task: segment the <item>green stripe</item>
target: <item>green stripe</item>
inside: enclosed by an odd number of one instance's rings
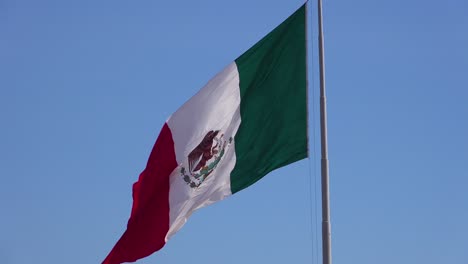
[[[241,102],[240,106],[241,122],[239,129],[235,137],[236,164],[231,174],[231,192],[235,193],[251,185],[275,169],[307,157],[307,114],[306,91],[306,59],[305,4],[286,20],[236,60],[240,78],[240,90]]]

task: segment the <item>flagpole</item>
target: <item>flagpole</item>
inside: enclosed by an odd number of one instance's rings
[[[328,156],[327,133],[327,120],[326,103],[325,80],[324,44],[322,10],[322,0],[318,0],[318,20],[319,34],[318,38],[319,50],[319,63],[320,85],[320,119],[321,141],[321,182],[322,204],[322,248],[323,264],[332,264],[331,251],[331,234],[330,215],[329,192],[329,175]]]

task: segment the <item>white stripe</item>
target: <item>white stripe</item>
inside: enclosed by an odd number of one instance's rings
[[[190,215],[197,209],[213,203],[231,195],[230,184],[230,173],[234,168],[236,160],[234,141],[226,145],[224,155],[214,170],[198,188],[191,188],[184,180],[180,169],[184,167],[187,171],[188,165],[188,156],[198,145],[210,130],[220,130],[219,135],[223,134],[226,141],[231,137],[233,138],[240,124],[240,99],[239,76],[236,64],[232,63],[212,79],[195,95],[173,114],[167,122],[174,140],[176,159],[179,165],[171,174],[169,195],[170,213],[170,228],[166,237],[166,241],[184,225]]]

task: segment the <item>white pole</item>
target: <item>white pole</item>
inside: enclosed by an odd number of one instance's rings
[[[318,20],[319,34],[318,38],[319,46],[319,63],[320,85],[320,117],[321,139],[321,182],[322,204],[322,248],[323,264],[332,264],[331,245],[331,233],[330,216],[329,193],[329,175],[328,156],[327,133],[327,120],[326,103],[325,80],[324,44],[322,10],[322,0],[318,0]]]

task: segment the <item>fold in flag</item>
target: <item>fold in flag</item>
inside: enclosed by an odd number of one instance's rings
[[[275,169],[307,157],[307,140],[306,21],[305,4],[276,28],[219,73],[170,117],[163,126],[152,150],[146,167],[133,187],[133,206],[126,230],[103,263],[112,264],[135,261],[149,255],[163,247],[170,237],[180,229],[194,211],[227,197],[251,185]]]

